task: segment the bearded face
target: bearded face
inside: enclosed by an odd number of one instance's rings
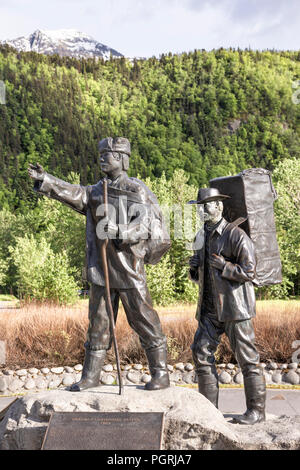
[[[222,201],[215,200],[217,201],[212,201],[204,203],[204,221],[212,225],[216,223],[221,219],[223,210],[223,205]]]

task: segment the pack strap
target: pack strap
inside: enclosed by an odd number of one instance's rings
[[[240,224],[244,223],[247,219],[248,218],[240,217],[235,220],[236,221],[231,222],[232,225],[237,226],[242,225]]]

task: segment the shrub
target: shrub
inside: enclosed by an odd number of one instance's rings
[[[0,286],[4,284],[5,284],[7,276],[8,266],[9,266],[7,260],[3,259],[0,259]]]
[[[16,246],[9,249],[11,256],[17,272],[17,276],[18,288],[20,296],[26,299],[34,299],[40,301],[47,299],[59,303],[71,303],[76,300],[78,287],[73,277],[73,269],[70,268],[68,258],[65,251],[58,253],[53,252],[48,242],[42,237],[38,242],[32,235],[16,239]]]
[[[299,177],[300,171],[300,160],[292,159],[284,159],[273,172],[273,179],[274,185],[278,194],[278,199],[275,203],[275,215],[277,230],[277,235],[282,264],[283,284],[268,288],[269,294],[273,298],[285,298],[299,294],[300,278],[300,213],[299,209],[300,205],[300,181]]]
[[[146,184],[156,195],[165,217],[169,222],[170,237],[172,244],[168,254],[161,260],[159,264],[153,267],[147,266],[147,272],[149,280],[149,288],[155,302],[159,305],[165,305],[177,302],[194,302],[197,298],[197,286],[188,279],[188,258],[192,255],[192,251],[187,248],[187,243],[193,240],[196,230],[196,226],[195,211],[190,214],[192,219],[190,224],[186,224],[182,230],[185,215],[186,204],[189,200],[194,199],[198,189],[188,184],[188,177],[183,170],[176,170],[171,179],[167,180],[164,173],[161,177],[154,180],[146,179]]]
[[[175,271],[174,267],[170,262],[170,256],[168,252],[161,260],[157,265],[147,265],[146,268],[147,279],[147,283],[153,302],[158,305],[167,305],[173,300],[174,294],[174,279]]]

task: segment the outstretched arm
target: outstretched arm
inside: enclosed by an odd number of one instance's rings
[[[45,172],[42,166],[38,163],[35,165],[30,164],[28,171],[30,177],[35,180],[34,186],[34,190],[48,197],[58,200],[79,212],[85,215],[87,204],[87,188],[83,186],[68,183]]]

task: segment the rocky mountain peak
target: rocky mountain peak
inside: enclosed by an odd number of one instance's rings
[[[50,55],[51,54],[58,54],[61,56],[69,56],[77,58],[84,57],[84,58],[99,57],[104,59],[108,59],[111,57],[122,57],[123,55],[119,52],[97,41],[92,37],[79,31],[72,29],[50,30],[40,30],[38,29],[27,37],[20,37],[16,39],[3,41],[7,44],[20,51],[33,51],[39,53]]]

